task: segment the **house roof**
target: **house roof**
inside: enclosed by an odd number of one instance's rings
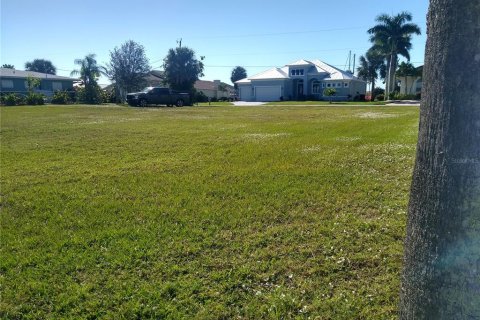
[[[74,81],[79,79],[68,77],[60,76],[49,74],[31,71],[25,71],[7,68],[0,68],[0,77],[5,78],[26,78],[29,76],[38,78],[42,79],[59,80],[65,80]]]
[[[318,73],[322,73],[324,72],[328,73],[328,76],[324,79],[327,80],[341,80],[345,79],[350,80],[355,80],[359,79],[352,74],[352,73],[345,71],[342,70],[330,65],[320,60],[314,60],[312,63],[314,64],[316,68]]]
[[[303,66],[312,64],[312,63],[306,60],[300,59],[302,60],[299,60],[295,62],[288,64],[286,65],[289,66]]]
[[[288,73],[288,67],[284,67],[282,68],[273,68],[262,72],[250,77],[242,79],[236,82],[237,83],[248,83],[252,80],[260,80],[281,79],[287,79],[289,78]]]
[[[236,82],[238,84],[246,84],[251,82],[251,80],[266,80],[289,79],[289,68],[292,67],[303,66],[301,67],[310,66],[310,68],[306,71],[309,76],[317,76],[322,77],[323,80],[360,80],[349,72],[339,69],[320,60],[316,60],[310,61],[302,59],[286,65],[281,68],[273,68],[260,73],[253,76],[242,79]]]
[[[233,86],[230,85],[223,82],[210,81],[204,80],[197,80],[194,85],[194,88],[198,90],[209,90],[213,91],[217,90],[217,83],[224,85],[225,87],[228,91],[232,91],[234,90]]]

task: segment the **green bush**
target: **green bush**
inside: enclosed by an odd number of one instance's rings
[[[45,97],[43,94],[31,92],[27,95],[26,99],[26,103],[29,105],[44,105],[45,101]]]
[[[78,88],[76,94],[77,102],[91,104],[100,104],[103,102],[102,91],[99,86],[87,86],[89,87]]]
[[[7,106],[14,106],[20,103],[21,99],[22,101],[21,97],[14,93],[9,93],[1,96],[1,103]]]
[[[52,99],[52,103],[57,104],[67,104],[71,102],[69,93],[65,91],[58,91],[56,92],[55,92]]]
[[[379,94],[375,96],[375,100],[373,101],[384,101],[385,99],[385,98],[384,94]]]
[[[201,91],[195,91],[193,97],[193,101],[194,103],[203,102],[208,102],[208,97]]]

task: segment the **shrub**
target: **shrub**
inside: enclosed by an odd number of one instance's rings
[[[6,105],[7,106],[14,106],[18,104],[20,99],[21,99],[17,94],[13,93],[7,93],[9,94],[2,95],[1,100],[2,104]]]
[[[43,94],[31,92],[27,95],[26,99],[26,103],[29,105],[43,105],[45,102],[45,97]]]
[[[194,98],[195,102],[208,102],[208,98],[202,91],[198,91],[196,92],[195,93]]]
[[[103,100],[101,89],[97,86],[87,86],[89,87],[78,88],[76,94],[76,96],[77,102],[91,104],[101,104]]]
[[[71,102],[69,93],[65,91],[58,91],[56,92],[55,92],[52,99],[52,103],[57,104],[67,104]]]
[[[375,100],[373,101],[384,101],[385,97],[384,94],[379,94],[375,96]]]

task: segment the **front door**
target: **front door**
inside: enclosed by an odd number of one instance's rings
[[[304,82],[303,80],[299,80],[297,83],[297,96],[298,98],[302,98],[304,94]]]

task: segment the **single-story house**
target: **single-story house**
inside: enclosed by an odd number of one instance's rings
[[[397,80],[399,84],[401,94],[411,94],[415,95],[416,94],[421,93],[422,85],[423,85],[422,78],[423,69],[423,65],[415,68],[416,70],[415,75],[404,77],[397,77]]]
[[[203,92],[203,94],[209,98],[232,98],[235,94],[235,90],[233,86],[229,85],[218,80],[211,81],[201,80],[197,80],[194,85],[194,88],[198,91]]]
[[[0,68],[0,89],[2,93],[10,93],[27,94],[28,92],[27,77],[32,77],[40,79],[40,86],[35,89],[35,91],[43,94],[50,98],[55,91],[73,90],[73,82],[79,79],[31,71],[25,71],[7,68]]]
[[[310,61],[306,60],[300,60],[279,68],[273,68],[236,82],[238,86],[240,100],[247,101],[270,101],[311,99],[312,100],[327,100],[323,93],[326,88],[332,88],[336,90],[333,100],[349,100],[366,93],[366,82],[356,77],[350,72],[341,70],[319,60]]]

